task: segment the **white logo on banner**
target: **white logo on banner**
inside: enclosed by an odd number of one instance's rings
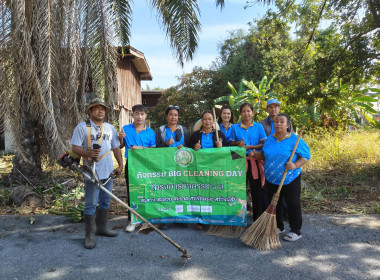
[[[176,205],[175,208],[176,213],[183,213],[183,205]]]
[[[187,208],[187,212],[200,212],[200,206],[198,205],[188,205]]]
[[[212,206],[201,206],[201,212],[203,212],[212,213]]]

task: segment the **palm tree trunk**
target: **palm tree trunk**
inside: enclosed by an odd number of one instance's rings
[[[35,178],[41,175],[42,170],[41,166],[40,147],[38,131],[38,122],[29,112],[25,105],[21,107],[23,111],[22,126],[22,131],[20,131],[21,145],[24,151],[25,159],[21,154],[16,151],[16,154],[13,160],[13,168],[10,179],[13,181],[15,179],[20,182],[27,182],[20,173],[20,172],[29,179]]]

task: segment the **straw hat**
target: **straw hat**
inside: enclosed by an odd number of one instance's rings
[[[105,109],[107,114],[111,109],[111,108],[106,105],[103,99],[99,98],[94,98],[96,99],[91,100],[85,112],[89,115],[90,115],[90,114],[89,110],[93,107],[97,105],[102,105]]]
[[[200,130],[202,125],[201,119],[200,119],[194,124],[193,131],[195,131]],[[217,129],[216,127],[216,130],[220,130],[219,126],[216,122]],[[214,121],[213,127],[215,130],[215,123]]]

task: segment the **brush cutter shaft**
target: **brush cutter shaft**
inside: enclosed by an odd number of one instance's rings
[[[166,235],[156,227],[130,207],[111,192],[109,191],[101,185],[99,183],[99,186],[102,190],[108,194],[117,201],[125,207],[130,211],[136,216],[142,220],[146,223],[154,230],[158,233],[170,243],[174,246],[180,251],[185,254],[185,253],[188,254],[187,250],[183,249],[182,247],[172,240]]]
[[[63,166],[68,167],[72,170],[74,170],[80,173],[87,179],[93,183],[99,188],[109,195],[125,207],[136,216],[149,225],[149,227],[153,229],[175,247],[183,253],[182,257],[188,259],[192,258],[191,257],[187,249],[183,248],[171,239],[143,217],[116,196],[111,192],[104,187],[113,176],[112,173],[107,180],[102,184],[96,175],[95,162],[93,162],[92,171],[94,175],[91,175],[86,171],[82,168],[78,166],[78,162],[69,162],[72,164]]]

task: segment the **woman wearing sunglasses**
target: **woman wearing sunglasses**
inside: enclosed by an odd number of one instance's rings
[[[166,120],[167,120],[167,124],[160,126],[156,131],[156,147],[176,147],[180,148],[184,146],[188,139],[188,132],[186,128],[178,124],[179,114],[179,107],[174,105],[169,105],[165,112]],[[160,229],[163,230],[168,229],[171,224],[166,223],[164,224],[160,224]]]
[[[184,146],[188,139],[188,132],[186,128],[178,124],[179,114],[179,107],[177,106],[171,105],[166,109],[165,113],[167,124],[163,125],[156,130],[156,147],[176,147],[180,148],[180,147]]]

